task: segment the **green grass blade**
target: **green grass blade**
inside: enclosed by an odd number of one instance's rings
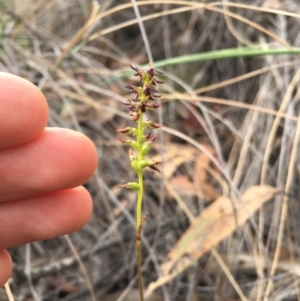
[[[264,49],[260,47],[242,47],[240,48],[234,48],[218,50],[201,53],[193,54],[186,55],[163,60],[154,62],[153,64],[155,68],[164,68],[169,66],[173,66],[192,63],[200,62],[204,61],[225,59],[232,58],[253,57],[273,55],[300,55],[300,48],[294,48],[290,49],[284,48],[278,48]],[[132,71],[127,68],[126,70],[122,71],[113,77],[119,78],[126,78],[132,75]],[[112,77],[108,77],[107,83],[113,81]],[[148,65],[144,65],[140,67],[145,69]]]

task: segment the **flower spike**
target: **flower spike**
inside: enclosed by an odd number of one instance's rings
[[[158,161],[153,161],[145,158],[148,154],[156,138],[151,136],[149,130],[161,128],[163,125],[150,120],[144,121],[143,115],[149,110],[153,110],[158,108],[162,105],[154,101],[162,96],[157,88],[158,84],[162,84],[164,82],[157,79],[155,75],[161,75],[161,72],[153,68],[151,62],[147,70],[141,69],[133,64],[129,66],[136,72],[134,76],[138,76],[143,86],[135,86],[131,84],[125,84],[124,87],[129,90],[129,93],[135,94],[135,100],[129,100],[129,102],[122,102],[122,104],[128,107],[131,120],[136,122],[136,128],[132,127],[127,127],[117,130],[117,132],[126,135],[133,135],[135,140],[119,138],[122,143],[129,146],[129,156],[133,171],[137,174],[138,182],[129,182],[117,187],[136,190],[138,194],[136,212],[136,250],[138,273],[138,279],[140,290],[140,301],[144,301],[142,283],[141,262],[141,237],[142,225],[144,220],[142,217],[143,183],[143,173],[145,168],[149,168],[160,173],[159,166],[162,162]]]

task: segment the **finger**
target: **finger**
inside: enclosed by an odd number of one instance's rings
[[[45,98],[40,90],[35,86],[29,82],[19,77],[6,73],[0,72],[0,148],[14,146],[31,140],[39,135],[47,124],[48,114],[48,107]]]
[[[1,222],[0,233],[0,249],[4,249],[34,241],[48,239],[77,231],[87,223],[92,211],[92,203],[91,198],[87,190],[82,187],[56,192],[27,199],[1,203],[0,206],[0,218]]]
[[[9,278],[10,275],[12,271],[12,262],[11,258],[9,254],[6,250],[0,250],[0,288],[1,286],[2,288]]]
[[[1,201],[7,201],[34,196],[57,190],[72,188],[80,185],[88,180],[93,174],[97,166],[97,152],[92,142],[85,136],[79,133],[65,129],[47,129],[35,139],[27,143],[12,148],[0,149],[0,189]]]

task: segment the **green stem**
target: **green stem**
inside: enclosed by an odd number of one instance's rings
[[[139,189],[138,195],[136,211],[137,224],[136,235],[136,258],[137,264],[138,282],[140,297],[140,301],[144,301],[143,292],[143,284],[142,273],[141,252],[141,240],[142,224],[141,213],[142,209],[143,189],[143,175],[141,170],[138,175],[139,180],[138,182],[140,186],[140,191]]]
[[[140,301],[144,301],[143,292],[142,270],[141,255],[141,244],[142,222],[142,212],[143,190],[143,171],[141,168],[141,170],[137,172],[138,178],[138,183],[140,187],[138,193],[136,211],[136,257],[137,265],[138,281],[140,297]],[[143,120],[143,116],[142,112],[140,112],[140,116],[138,122],[138,126],[137,141],[139,146],[138,153],[138,162],[140,162],[143,158],[142,150],[143,138],[144,130],[142,122]]]
[[[137,172],[138,178],[138,183],[140,186],[140,190],[138,191],[138,195],[136,211],[136,221],[137,231],[141,223],[142,217],[141,218],[142,209],[143,189],[143,170],[141,170]],[[143,134],[143,125],[142,123],[143,115],[141,111],[138,121],[137,128],[137,142],[139,146],[138,153],[138,162],[139,162],[143,159],[142,150],[142,146],[143,142],[142,138]]]

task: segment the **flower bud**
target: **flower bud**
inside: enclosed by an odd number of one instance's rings
[[[132,189],[137,191],[140,190],[140,185],[138,183],[134,182],[128,182],[128,183],[121,185],[118,186],[118,188]]]
[[[131,143],[131,147],[132,147],[136,150],[140,149],[139,148],[139,144],[135,141],[132,141]]]
[[[150,120],[148,120],[144,123],[148,128],[153,129],[159,129],[157,128],[163,127],[163,125],[152,121]]]
[[[157,70],[153,68],[152,63],[150,60],[149,65],[149,69],[146,71],[148,75],[149,74],[152,78],[153,77],[157,74],[155,73],[159,74],[163,74],[162,72]]]
[[[142,154],[143,156],[147,155],[152,145],[156,139],[156,137],[152,137],[150,140],[143,144],[142,149]],[[148,140],[150,136],[151,135],[149,135]]]
[[[142,169],[148,166],[148,160],[141,160],[138,164],[138,166]]]
[[[135,159],[131,161],[131,165],[133,170],[137,172],[139,172],[141,170],[141,166],[140,168],[138,160]]]
[[[144,141],[147,141],[150,137],[151,133],[149,132],[148,134],[144,135],[142,136],[144,137],[142,137]]]
[[[163,162],[158,161],[146,160],[142,160],[140,161],[139,161],[137,166],[139,167],[139,170],[144,169],[142,168],[148,167],[156,171],[160,172],[159,167],[158,169],[158,165],[162,163]]]
[[[127,135],[131,134],[135,134],[137,133],[137,129],[135,128],[130,127],[126,127],[126,128],[117,129],[116,131],[119,133],[125,134]]]
[[[159,93],[159,91],[152,86],[145,86],[144,90],[143,88],[143,93],[148,96],[149,96],[152,101],[154,96],[154,98],[159,98],[163,95]]]
[[[132,140],[126,139],[125,139],[118,137],[120,138],[118,138],[121,143],[130,145],[131,141]]]
[[[147,166],[152,169],[156,171],[160,172],[159,168],[158,167],[159,164],[162,164],[162,162],[158,161],[146,160],[148,161],[148,165]]]
[[[137,107],[137,103],[133,100],[129,100],[129,103],[123,102],[121,102],[122,104],[128,107],[130,111],[136,111]]]
[[[147,143],[143,145],[142,148],[142,154],[143,156],[147,155],[150,149],[150,146],[152,146]]]
[[[117,129],[116,131],[119,133],[128,134],[130,134],[130,130],[131,128],[130,127],[126,127],[126,128]]]
[[[137,142],[132,140],[128,139],[127,140],[122,138],[119,138],[119,141],[123,142],[122,143],[130,146],[137,150],[138,150],[139,146]]]
[[[162,106],[160,105],[162,104],[154,103],[152,104],[147,104],[145,105],[146,109],[151,110],[156,109]]]
[[[123,86],[131,91],[129,92],[132,93],[136,93],[136,89],[139,88],[128,83],[127,83]]]

